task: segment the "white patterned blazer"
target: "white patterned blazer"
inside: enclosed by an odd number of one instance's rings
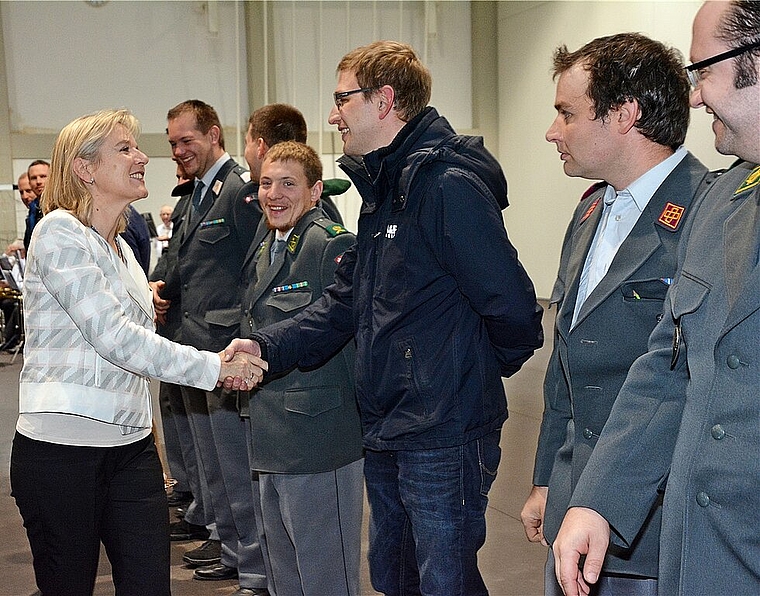
[[[102,237],[66,211],[56,210],[43,218],[35,228],[30,245],[24,286],[25,330],[24,365],[20,375],[19,413],[66,413],[121,425],[125,434],[152,426],[152,417],[148,378],[211,390],[216,386],[220,365],[216,354],[173,343],[157,335],[154,330],[152,299],[148,284],[127,244],[119,240],[127,265],[113,252]]]

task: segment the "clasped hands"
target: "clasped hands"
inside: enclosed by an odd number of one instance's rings
[[[268,369],[268,363],[261,358],[261,352],[259,344],[252,340],[234,339],[226,349],[219,353],[221,361],[221,367],[219,375],[218,386],[222,386],[227,389],[248,391],[260,383]]]

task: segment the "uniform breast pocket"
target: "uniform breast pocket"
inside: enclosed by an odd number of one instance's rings
[[[285,391],[285,397],[284,401],[286,410],[292,413],[299,414],[311,417],[315,417],[326,412],[334,409],[340,407],[343,401],[341,387],[333,386],[324,386],[322,387],[314,387],[290,390]]]
[[[240,324],[241,311],[239,307],[234,307],[234,308],[210,310],[205,312],[204,321],[210,325],[227,328],[236,326]]]
[[[302,309],[309,305],[312,301],[312,290],[303,291],[281,292],[269,296],[265,302],[266,305],[277,309],[286,313]]]
[[[656,279],[631,280],[623,284],[620,290],[622,294],[623,298],[626,302],[647,301],[654,301],[663,302],[670,285],[670,278],[654,278]]]
[[[226,238],[230,235],[230,228],[225,225],[210,225],[207,227],[201,227],[197,233],[197,237],[200,242],[211,245],[215,244]]]

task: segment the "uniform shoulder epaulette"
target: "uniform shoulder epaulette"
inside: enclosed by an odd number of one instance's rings
[[[753,169],[742,183],[736,190],[733,195],[737,195],[745,192],[760,185],[760,165]]]
[[[237,174],[244,183],[248,183],[251,179],[250,175],[250,171],[240,165],[236,165],[233,169],[233,172]]]
[[[323,228],[331,237],[335,237],[349,232],[343,226],[334,222],[328,218],[324,217],[320,217],[313,222]]]

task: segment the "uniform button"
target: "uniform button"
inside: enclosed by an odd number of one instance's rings
[[[189,312],[187,311],[186,310],[183,314],[184,318],[189,318]]]
[[[404,353],[404,357],[407,359],[411,359],[412,357],[412,352],[411,348],[407,348]]]
[[[707,507],[710,503],[710,499],[706,492],[699,492],[696,496],[696,500],[699,506],[703,507]]]
[[[583,431],[583,435],[586,440],[587,438],[587,440],[592,438],[594,434],[590,429],[586,428]]]
[[[728,356],[727,360],[727,364],[730,369],[738,369],[741,364],[739,357],[733,354]]]
[[[711,429],[711,436],[716,440],[720,440],[724,438],[726,434],[725,430],[724,430],[720,424],[715,424]]]

